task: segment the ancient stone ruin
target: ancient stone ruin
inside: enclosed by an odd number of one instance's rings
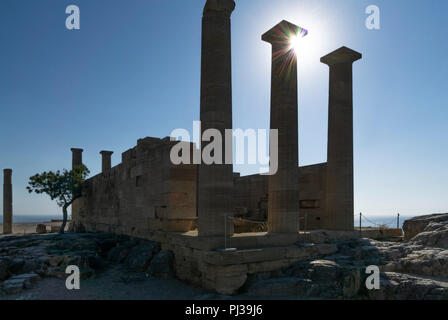
[[[3,234],[11,234],[13,231],[13,210],[12,187],[12,169],[4,169],[4,173],[3,196]]]
[[[172,250],[175,255],[175,268],[177,277],[224,294],[235,293],[245,282],[248,275],[288,267],[311,252],[330,253],[333,249],[323,244],[312,249],[295,246],[297,242],[310,241],[321,244],[332,237],[339,239],[354,237],[353,179],[353,127],[352,64],[362,55],[346,47],[342,47],[322,58],[321,62],[330,66],[328,137],[328,162],[299,168],[298,138],[297,56],[288,50],[290,40],[286,35],[296,34],[302,28],[283,20],[261,37],[272,46],[271,129],[279,129],[278,172],[273,176],[261,175],[241,176],[228,164],[173,164],[170,160],[170,151],[175,142],[168,137],[162,139],[149,137],[138,140],[137,146],[124,152],[120,165],[111,167],[111,151],[102,151],[102,172],[86,181],[86,195],[74,202],[72,209],[72,231],[107,232],[143,238],[160,242],[163,250]],[[224,134],[224,129],[232,129],[231,30],[231,15],[236,6],[233,0],[208,0],[203,11],[202,28],[202,57],[200,119],[202,132],[212,127]],[[234,233],[233,213],[249,220],[267,221],[267,232]],[[73,149],[73,167],[82,164],[82,149]],[[290,77],[285,77],[280,70],[287,61],[290,65]],[[326,229],[325,237],[309,231]],[[193,143],[189,144],[192,151],[195,147]]]

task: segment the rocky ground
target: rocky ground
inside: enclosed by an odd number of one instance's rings
[[[201,289],[187,285],[175,279],[172,260],[173,256],[171,252],[160,252],[160,244],[155,242],[108,234],[78,234],[69,233],[62,235],[56,234],[11,236],[0,238],[0,299],[191,299],[207,293]],[[67,265],[76,265],[80,267],[81,277],[81,290],[66,290],[65,280],[69,274],[65,273]]]
[[[448,214],[419,217],[409,220],[404,227],[406,233],[409,229],[414,233],[412,238],[405,242],[398,242],[376,241],[368,239],[359,239],[333,243],[336,247],[331,254],[307,261],[301,261],[288,268],[276,272],[255,274],[249,277],[244,290],[251,296],[279,296],[292,295],[303,298],[326,299],[367,299],[408,300],[413,299],[448,300]],[[370,274],[366,274],[366,266],[374,265],[380,267],[380,290],[368,290],[365,285],[365,281]]]
[[[53,234],[0,237],[0,299],[230,299],[178,281],[174,278],[173,255],[170,251],[161,251],[160,244],[155,242],[108,234],[79,234],[69,233],[63,235]],[[240,299],[252,298],[326,299],[448,299],[448,214],[408,222],[405,228],[411,228],[417,234],[406,242],[390,242],[361,239],[330,243],[331,250],[314,259],[299,262],[286,269],[250,275],[240,294],[231,298]],[[65,286],[67,265],[78,265],[81,271],[81,290],[67,290]],[[380,290],[367,290],[365,283],[367,276],[366,267],[372,265],[379,266],[381,271]],[[301,243],[297,246],[313,246]]]

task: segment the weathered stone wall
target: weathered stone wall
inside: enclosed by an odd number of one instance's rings
[[[146,138],[138,141],[138,145],[122,154],[122,163],[91,178],[86,181],[87,193],[85,197],[77,201],[77,205],[73,209],[74,226],[81,226],[88,231],[103,231],[136,236],[147,237],[148,232],[156,230],[171,231],[188,231],[196,226],[197,214],[196,204],[197,198],[197,165],[173,165],[170,160],[170,149],[176,142],[170,142],[168,138]],[[300,204],[300,230],[311,230],[322,229],[325,223],[326,185],[326,163],[296,168],[299,172]],[[266,222],[268,203],[268,176],[260,175],[241,176],[235,172],[233,194],[235,216]]]
[[[299,168],[299,178],[300,200],[300,214],[301,218],[300,225],[300,230],[311,230],[322,229],[325,223],[326,201],[326,171],[327,163],[315,164],[317,165],[304,166]]]
[[[138,141],[138,145],[122,154],[122,163],[110,169],[87,180],[86,185],[87,194],[80,201],[73,215],[75,228],[84,228],[88,231],[103,231],[134,236],[146,237],[150,231],[158,230],[171,231],[187,231],[194,227],[196,216],[196,165],[172,165],[169,157],[172,144],[168,139],[146,138]]]
[[[300,205],[300,214],[301,218],[300,223],[301,229],[305,229],[309,230],[322,228],[323,219],[325,210],[326,163],[323,163],[314,165],[299,167],[299,187],[300,193],[299,197]],[[239,175],[235,175],[234,180],[234,198],[236,208],[236,212],[246,211],[246,217],[261,220],[266,219],[267,213],[268,176],[260,175],[253,175],[240,177]]]
[[[242,177],[238,176],[234,178],[234,201],[236,210],[235,215],[238,215],[238,211],[246,211],[245,217],[259,220],[266,220],[267,218],[268,185],[268,177],[264,175],[251,175]],[[246,208],[246,210],[241,210],[242,208]]]
[[[221,294],[235,294],[246,282],[248,276],[262,272],[274,272],[290,266],[296,262],[331,254],[337,251],[337,246],[333,244],[319,243],[303,243],[297,246],[297,242],[304,242],[298,234],[284,234],[268,235],[264,233],[242,235],[229,239],[232,246],[239,249],[235,251],[225,252],[213,250],[219,246],[219,239],[206,238],[207,241],[203,241],[199,237],[192,235],[169,233],[162,241],[162,250],[173,250],[175,257],[175,271],[178,278],[217,292]],[[353,234],[342,235],[334,234],[335,238],[351,238]],[[327,240],[330,236],[324,236],[323,241]]]

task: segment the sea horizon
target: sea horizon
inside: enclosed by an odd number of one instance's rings
[[[62,214],[60,215],[47,215],[49,214],[43,215],[33,215],[27,214],[29,215],[14,215],[13,218],[13,223],[30,223],[47,222],[51,221],[53,219],[62,219]],[[3,215],[0,215],[0,223],[3,223]]]
[[[385,226],[389,228],[395,228],[397,223],[397,215],[389,215],[385,216],[381,215],[363,215],[361,227],[372,227]],[[49,214],[33,215],[30,214],[26,215],[13,215],[13,223],[31,223],[48,222],[54,219],[62,219],[62,215],[53,215]],[[401,228],[405,220],[407,220],[417,216],[418,215],[400,215],[399,227]],[[354,225],[355,227],[359,227],[359,216],[355,214]],[[0,215],[0,223],[3,223],[3,215]],[[69,217],[70,220],[70,214]]]

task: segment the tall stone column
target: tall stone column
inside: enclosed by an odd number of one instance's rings
[[[268,189],[268,231],[274,233],[291,233],[298,232],[299,224],[299,203],[298,168],[299,164],[298,153],[298,98],[297,75],[297,56],[291,45],[291,39],[299,35],[302,29],[286,21],[282,21],[262,36],[262,40],[272,44],[271,96],[270,129],[278,129],[278,170],[276,174],[269,176]],[[271,157],[274,151],[271,145],[270,151]]]
[[[3,234],[11,234],[13,230],[13,213],[12,190],[12,169],[4,169],[4,174],[3,197]]]
[[[111,168],[111,157],[113,153],[112,151],[100,151],[100,153],[102,156],[102,172],[104,173],[110,170]]]
[[[78,166],[83,165],[82,158],[83,149],[75,148],[71,148],[72,154],[72,170]],[[72,221],[76,220],[76,216],[80,207],[79,201],[82,199],[77,199],[72,203],[71,208]]]
[[[203,13],[202,24],[202,51],[201,74],[201,101],[200,110],[201,132],[210,129],[217,129],[221,134],[224,143],[225,129],[232,129],[232,94],[231,71],[231,14],[235,7],[235,2],[231,0],[207,0]],[[198,174],[198,236],[223,236],[226,229],[228,234],[233,234],[233,223],[232,219],[227,219],[227,228],[224,227],[225,216],[233,217],[232,193],[233,187],[233,164],[225,164],[226,156],[232,158],[231,154],[226,155],[223,142],[223,155],[222,164],[200,164]],[[202,142],[202,150],[207,143]]]
[[[327,160],[326,207],[326,215],[323,222],[323,228],[331,230],[354,230],[354,180],[353,157],[353,94],[352,71],[352,63],[362,58],[361,54],[346,47],[341,47],[335,51],[321,58],[321,62],[328,65],[330,69],[329,94],[328,135]]]

